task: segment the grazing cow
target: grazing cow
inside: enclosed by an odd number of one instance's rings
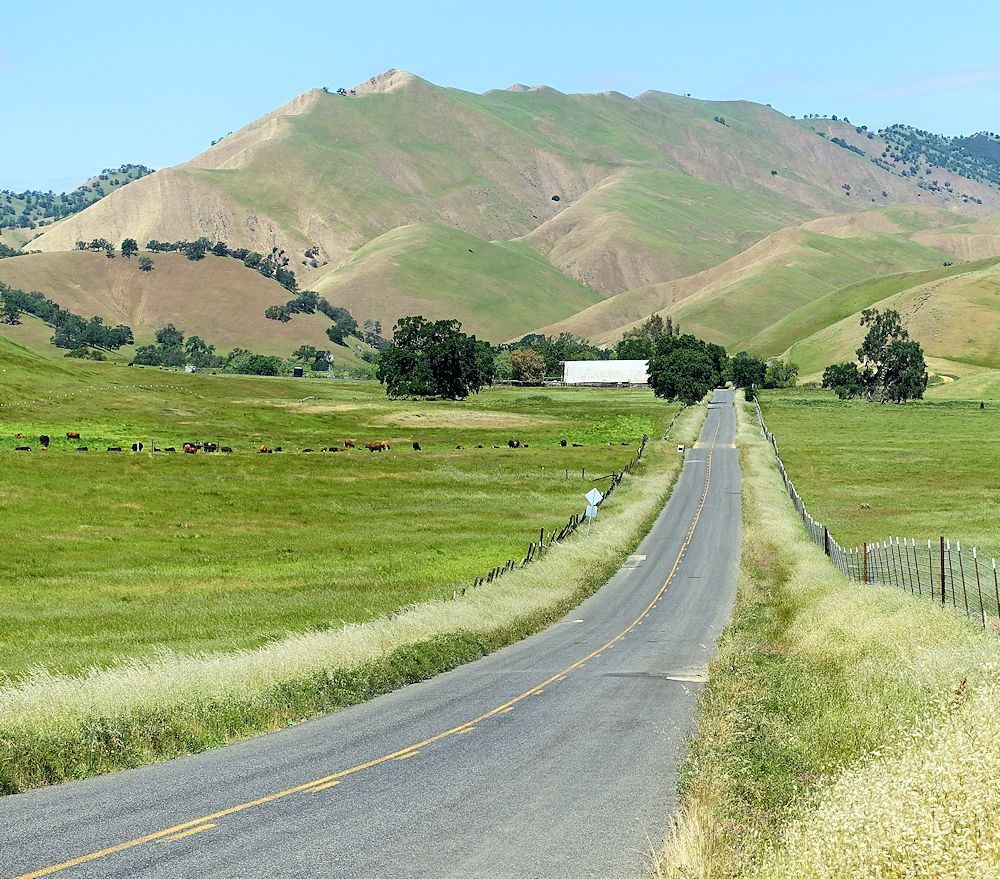
[[[143,450],[144,446],[142,442],[134,442],[131,447],[133,452],[140,452]]]
[[[572,447],[577,448],[582,447],[582,444],[578,443],[572,443]]]
[[[121,447],[107,447],[106,451],[109,452],[120,452],[122,451]]]
[[[79,447],[75,450],[83,452],[87,452],[89,451],[88,447],[84,446],[85,447]]]
[[[326,447],[321,449],[321,452],[336,453],[342,450],[338,447]]]
[[[219,450],[219,446],[215,443],[210,442],[206,442],[203,446],[205,452],[216,452]]]
[[[25,439],[27,438],[26,434],[22,433],[17,433],[15,437],[17,439]]]
[[[414,451],[420,451],[421,447],[419,443],[420,442],[414,442],[412,443],[412,447]]]
[[[461,444],[460,444],[455,447],[457,451],[458,450],[464,450],[465,448],[465,446]]]
[[[303,449],[303,453],[310,453],[314,451],[314,450],[310,448],[305,448],[307,449]]]
[[[521,443],[517,440],[512,439],[507,442],[508,447],[512,449],[520,447]]]
[[[351,439],[345,439],[344,444],[345,448],[356,448],[356,441]]]
[[[162,450],[167,453],[175,453],[177,448],[173,447],[166,447],[166,448]]]
[[[47,448],[50,443],[50,437],[47,435],[40,435],[38,439],[40,444],[43,448]]]
[[[231,447],[225,446],[220,447],[220,452],[225,453],[232,453],[233,449]]]
[[[365,447],[371,452],[389,450],[391,445],[385,441],[368,442]]]
[[[79,440],[81,437],[79,432],[76,431],[66,432],[66,439],[72,439]]]
[[[498,449],[501,448],[497,445],[492,445],[491,448],[494,449]]]
[[[560,446],[565,448],[568,444],[566,439],[561,439],[560,442]]]
[[[184,443],[182,448],[184,453],[189,454],[196,454],[200,447],[196,444],[188,443]]]
[[[23,451],[30,452],[31,448],[27,446],[17,446],[19,447],[15,447],[15,451]]]
[[[279,446],[272,451],[279,453],[283,451],[283,448]]]
[[[263,444],[258,448],[258,453],[266,454],[272,452],[267,445]]]
[[[474,447],[477,449],[481,449],[483,448],[483,444],[479,444]]]

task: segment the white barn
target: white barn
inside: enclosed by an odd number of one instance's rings
[[[563,361],[563,382],[568,385],[648,385],[648,360],[592,360],[588,361]]]

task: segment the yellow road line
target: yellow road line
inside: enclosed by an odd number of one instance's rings
[[[210,829],[217,825],[214,823],[208,823],[190,829],[180,833],[159,840],[159,844],[176,841],[189,837],[193,835]]]
[[[701,496],[690,527],[664,582],[647,606],[632,623],[603,645],[532,688],[469,721],[434,735],[422,741],[322,778],[292,787],[240,804],[140,837],[19,876],[13,879],[37,879],[122,852],[153,841],[164,841],[168,837],[178,838],[186,831],[199,832],[215,825],[211,822],[302,792],[313,792],[349,776],[389,762],[414,756],[420,749],[443,740],[493,717],[509,712],[520,702],[600,656],[632,632],[651,612],[670,585],[681,563],[684,554],[692,539],[705,506],[711,481],[712,455],[721,426],[720,417],[706,459],[706,476]]]
[[[338,781],[333,781],[313,787],[309,791],[310,793],[314,793],[330,789],[341,784],[341,781],[337,780]]]

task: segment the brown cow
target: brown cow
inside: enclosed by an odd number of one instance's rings
[[[81,437],[79,432],[76,431],[66,432],[66,439],[72,439],[79,440]]]
[[[264,454],[271,453],[271,451],[267,445],[265,443],[259,447],[258,452]]]
[[[200,447],[196,444],[188,443],[183,443],[183,452],[187,454],[196,454]]]
[[[345,439],[344,444],[345,448],[356,448],[356,441],[351,439]]]
[[[460,444],[455,447],[457,451],[458,450],[464,450],[465,448],[465,446],[461,444]]]
[[[365,447],[371,452],[389,450],[391,445],[385,441],[368,442]]]
[[[25,439],[27,438],[26,434],[22,433],[17,433],[15,437],[17,439]]]

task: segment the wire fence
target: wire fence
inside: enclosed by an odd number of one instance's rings
[[[765,423],[759,403],[755,401],[758,420],[763,434],[774,450],[778,469],[793,504],[813,542],[822,548],[833,564],[849,579],[857,583],[890,585],[904,590],[916,597],[928,599],[959,612],[988,629],[1000,632],[1000,579],[995,558],[981,558],[976,548],[963,547],[960,541],[952,541],[942,536],[925,542],[909,538],[893,537],[877,543],[865,543],[860,547],[844,548],[834,537],[826,526],[811,515],[789,476],[780,455],[775,437]]]
[[[489,585],[513,570],[525,567],[540,558],[548,548],[567,539],[575,533],[586,520],[585,513],[575,513],[569,517],[567,524],[559,529],[552,530],[547,533],[545,528],[540,529],[539,540],[530,542],[525,557],[519,561],[514,559],[508,559],[504,564],[494,568],[484,576],[473,580],[472,588]],[[598,477],[595,482],[609,478],[610,482],[597,506],[603,503],[615,490],[626,475],[631,473],[641,460],[649,439],[647,435],[643,435],[641,443],[635,454],[623,468],[604,477]],[[452,597],[457,598],[467,591],[463,589],[453,591]]]

